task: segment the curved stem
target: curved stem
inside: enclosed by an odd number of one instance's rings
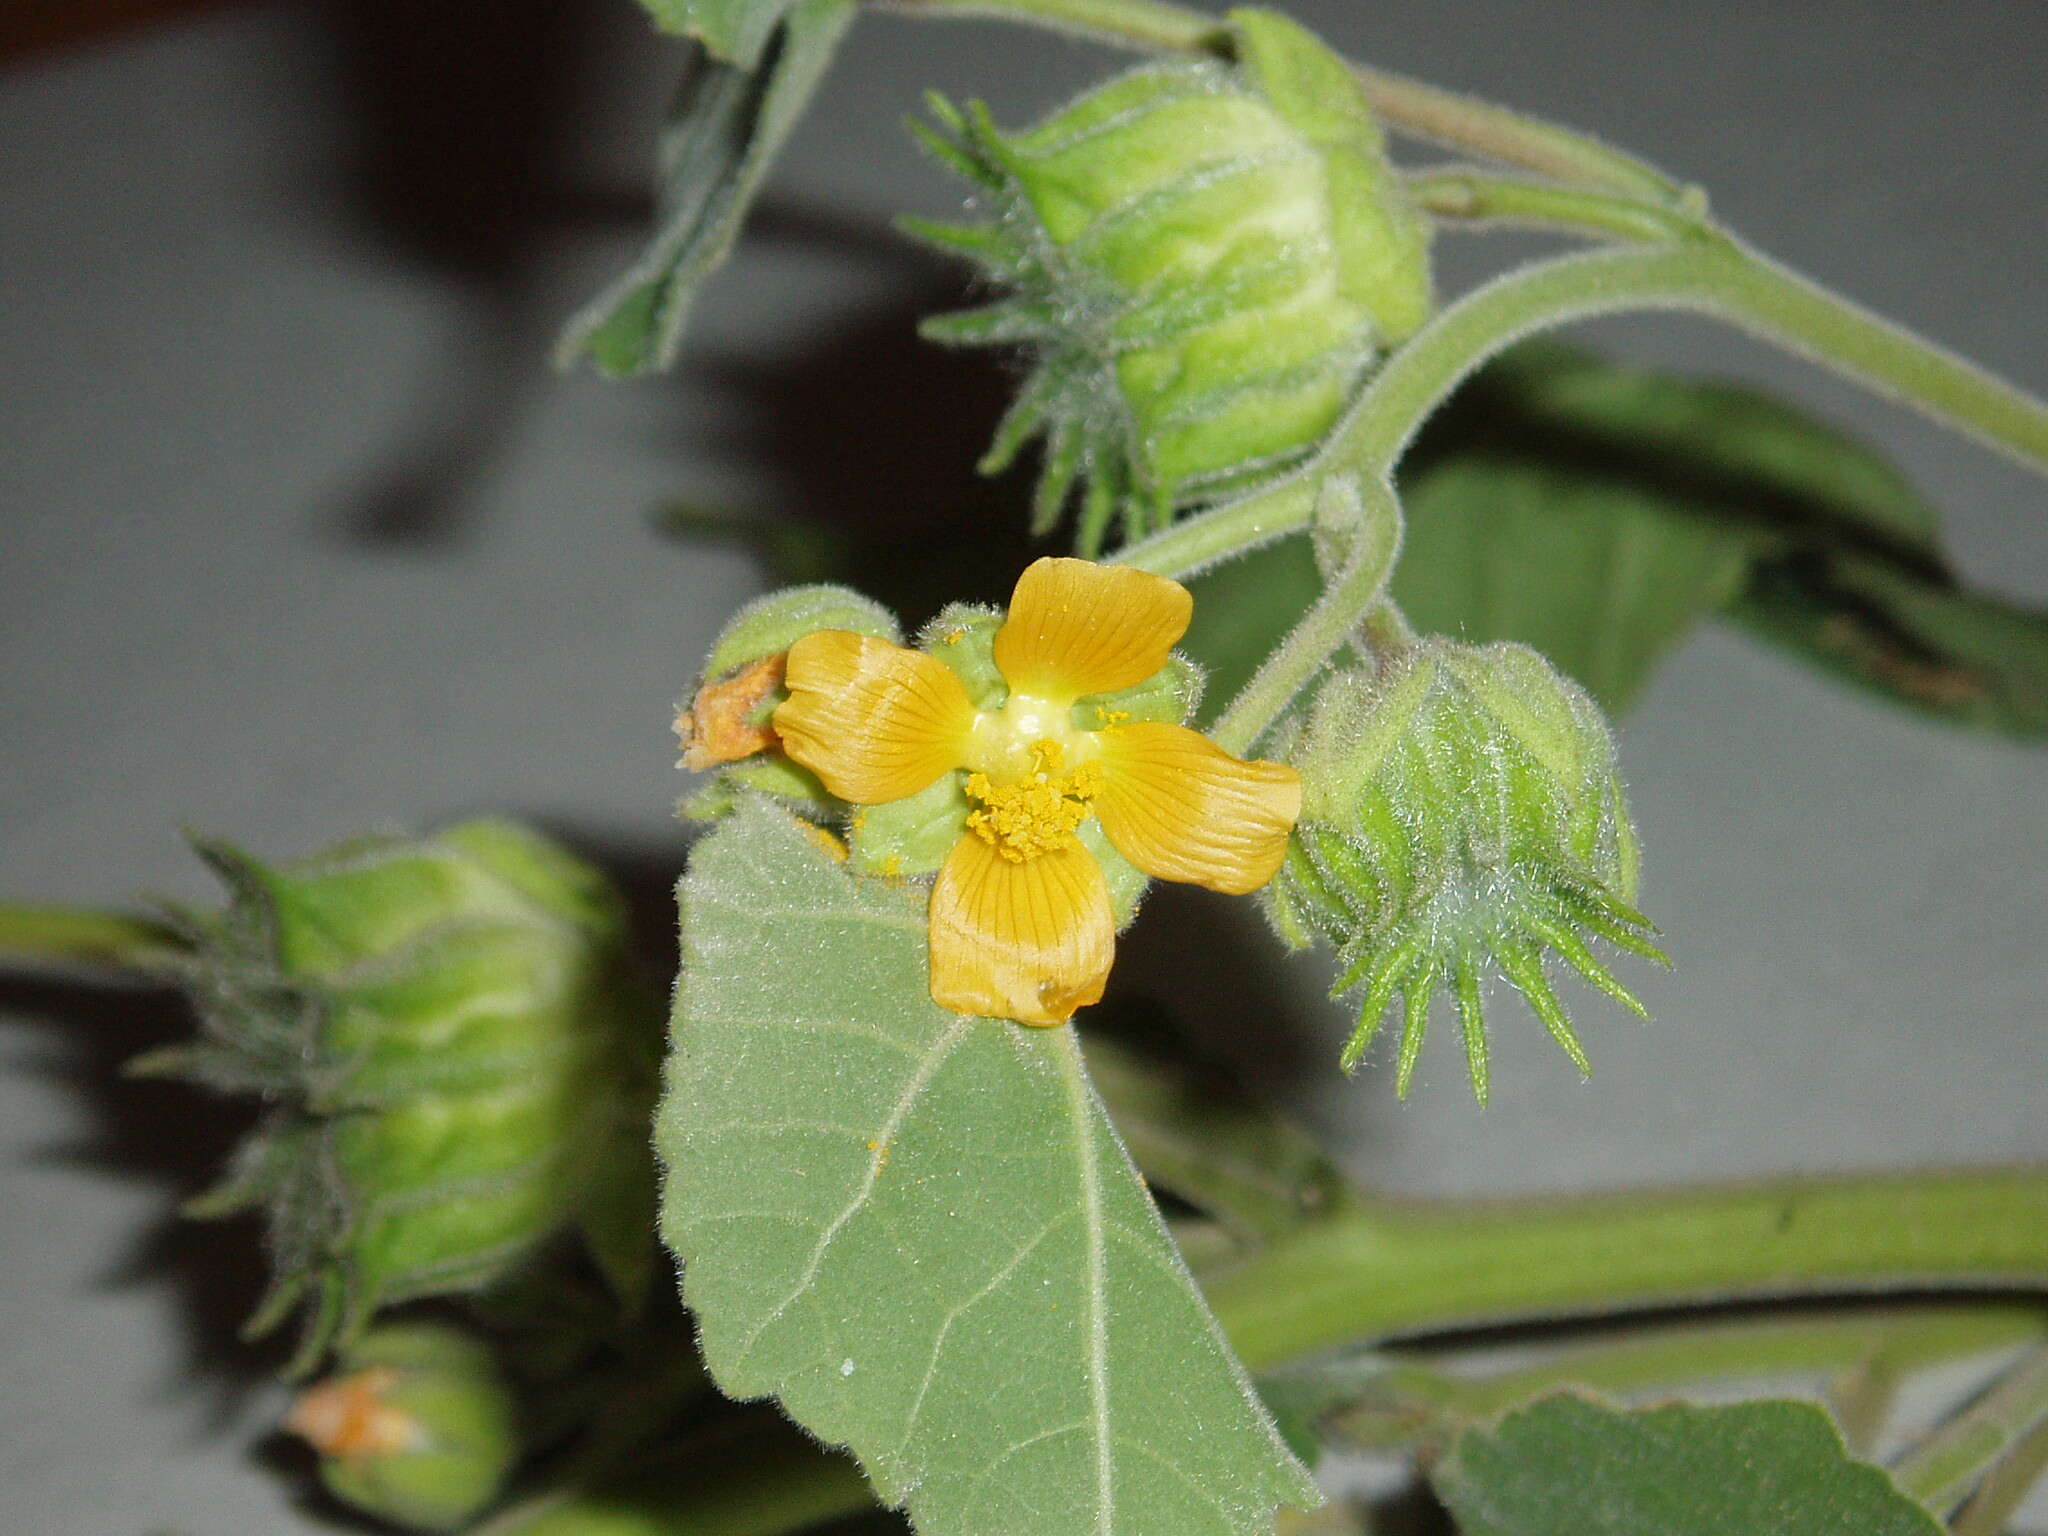
[[[1318,482],[1298,472],[1237,500],[1186,519],[1157,534],[1126,546],[1114,554],[1114,561],[1177,579],[1191,576],[1302,530],[1312,521]]]
[[[2038,470],[2048,471],[2048,407],[2006,382],[1817,286],[1720,233],[1705,232],[1680,243],[1572,255],[1518,270],[1483,287],[1449,307],[1390,359],[1320,456],[1365,472],[1389,470],[1425,418],[1470,372],[1520,338],[1542,329],[1624,311],[1666,308],[1706,313],[1789,348],[1978,438]]]
[[[1267,659],[1256,674],[1207,732],[1217,745],[1238,756],[1247,755],[1257,740],[1338,649],[1353,640],[1362,619],[1382,602],[1400,544],[1401,518],[1392,486],[1382,478],[1357,485],[1362,503],[1362,516],[1350,532],[1351,552],[1343,571]]]
[[[2048,1169],[1784,1181],[1679,1192],[1492,1205],[1419,1207],[1373,1202],[1298,1230],[1211,1282],[1209,1300],[1246,1362],[1256,1370],[1307,1352],[1413,1331],[1695,1302],[1944,1286],[2048,1288]]]
[[[1353,64],[1352,69],[1377,116],[1412,135],[1556,178],[1570,184],[1606,189],[1658,203],[1683,205],[1698,196],[1643,162],[1585,134],[1389,72]],[[884,0],[887,9],[922,16],[984,16],[1049,27],[1118,46],[1226,55],[1230,45],[1229,25],[1220,18],[1161,0]]]
[[[148,971],[160,968],[164,962],[185,951],[185,946],[170,929],[153,921],[121,914],[68,909],[0,906],[0,965],[13,963],[105,966]]]
[[[1998,448],[2029,467],[2048,473],[2048,405],[1933,344],[1842,300],[1722,234],[1703,230],[1686,241],[1570,255],[1514,271],[1451,304],[1387,361],[1314,461],[1278,482],[1128,548],[1119,558],[1165,575],[1186,575],[1309,525],[1320,480],[1339,467],[1366,480],[1387,477],[1421,424],[1470,373],[1514,342],[1537,331],[1607,314],[1661,308],[1707,313],[1777,342]]]
[[[1370,520],[1382,530],[1379,544],[1361,548],[1359,559],[1386,563],[1353,570],[1324,595],[1220,721],[1215,739],[1234,752],[1247,748],[1380,600],[1399,536],[1390,487],[1395,464],[1422,424],[1465,377],[1513,342],[1537,330],[1626,310],[1668,308],[1709,313],[1791,348],[1976,437],[2036,469],[2048,471],[2048,405],[1943,350],[1823,290],[1717,232],[1701,229],[1684,241],[1562,257],[1505,275],[1447,308],[1390,357],[1313,461],[1273,484],[1130,547],[1121,559],[1167,576],[1187,574],[1311,524],[1324,486],[1339,475],[1385,500]]]
[[[1892,1471],[1901,1488],[1939,1516],[1945,1516],[1984,1474],[2048,1416],[2048,1344],[2031,1351],[1976,1402],[1948,1422],[1895,1465]]]

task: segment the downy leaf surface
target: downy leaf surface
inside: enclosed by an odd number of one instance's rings
[[[586,354],[604,374],[620,378],[665,369],[677,354],[689,309],[704,279],[725,260],[767,171],[821,81],[854,11],[854,0],[799,0],[780,6],[685,3],[656,10],[747,19],[749,29],[770,11],[782,11],[754,49],[751,30],[704,25],[705,51],[691,62],[659,141],[660,183],[655,235],[634,264],[571,320],[556,350],[557,363],[567,366]]]
[[[1881,1469],[1852,1459],[1826,1412],[1811,1403],[1779,1399],[1709,1407],[1679,1403],[1629,1411],[1573,1394],[1557,1394],[1518,1409],[1494,1425],[1469,1429],[1431,1475],[1435,1489],[1457,1518],[1463,1536],[1801,1536],[1939,1536],[1941,1527]]]
[[[734,1397],[773,1396],[816,1436],[851,1448],[886,1503],[905,1506],[923,1536],[1266,1536],[1278,1502],[1315,1503],[1305,1472],[1283,1447],[1170,1241],[1088,1078],[1073,1028],[1038,1029],[946,1012],[929,1000],[923,887],[851,874],[803,823],[763,801],[749,801],[696,847],[682,890],[684,963],[658,1148],[668,1168],[663,1221],[714,1377]]]

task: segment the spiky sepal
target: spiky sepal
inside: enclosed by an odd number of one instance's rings
[[[1002,297],[985,307],[928,321],[924,334],[942,342],[1022,347],[1030,364],[981,469],[997,474],[1034,438],[1044,441],[1033,528],[1049,531],[1079,488],[1078,550],[1098,554],[1115,519],[1125,539],[1165,524],[1178,508],[1212,499],[1292,465],[1317,445],[1382,351],[1418,326],[1431,307],[1426,227],[1387,166],[1382,136],[1352,74],[1318,39],[1274,12],[1233,12],[1237,61],[1145,66],[1094,90],[1032,130],[1005,137],[978,103],[962,109],[936,96],[921,136],[940,160],[972,181],[994,217],[976,225],[904,220],[907,231],[974,264]]]
[[[134,1071],[184,1076],[224,1091],[261,1093],[269,1108],[221,1183],[187,1208],[202,1219],[258,1208],[266,1213],[274,1279],[247,1332],[261,1335],[299,1312],[302,1341],[289,1373],[308,1371],[332,1345],[352,1339],[377,1308],[408,1298],[481,1289],[515,1269],[563,1226],[579,1227],[624,1297],[637,1304],[651,1257],[651,1164],[647,1143],[659,1012],[626,953],[622,904],[601,873],[528,830],[505,822],[470,822],[428,839],[358,839],[292,865],[270,866],[217,842],[199,848],[230,889],[229,905],[215,917],[182,917],[196,944],[186,977],[201,1018],[198,1039],[137,1061]]]
[[[1459,1014],[1473,1090],[1483,1106],[1491,1086],[1482,983],[1496,971],[1517,988],[1582,1073],[1591,1067],[1546,968],[1552,956],[1621,1004],[1642,1015],[1642,1004],[1610,973],[1593,946],[1600,942],[1664,963],[1654,929],[1633,905],[1639,860],[1605,719],[1585,693],[1527,647],[1503,643],[1477,648],[1431,639],[1373,672],[1341,671],[1325,682],[1290,754],[1304,778],[1305,808],[1268,905],[1282,933],[1300,945],[1320,935],[1337,948],[1340,970],[1332,994],[1360,997],[1359,1024],[1340,1057],[1346,1071],[1355,1071],[1398,998],[1403,1018],[1396,1070],[1397,1093],[1408,1094],[1435,995],[1448,992]]]

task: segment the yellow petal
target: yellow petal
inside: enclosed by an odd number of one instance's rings
[[[1017,862],[1006,861],[990,843],[971,833],[958,842],[936,879],[930,903],[931,994],[937,1003],[956,1012],[983,1014],[1040,1026],[1065,1023],[1078,1008],[1099,1000],[1114,956],[1114,923],[1106,883],[1092,856],[1078,844]]]
[[[1049,557],[1036,560],[1017,581],[1007,619],[994,640],[994,660],[1013,692],[1069,703],[1083,696],[1125,688],[1152,677],[1167,664],[1172,646],[1185,634],[1193,608],[1188,590],[1171,580],[1128,567],[1101,565],[1080,559]]]
[[[785,680],[790,696],[774,711],[773,724],[789,757],[816,773],[833,794],[858,804],[879,804],[905,798],[927,787],[946,771],[963,765],[974,718],[973,706],[951,669],[929,655],[849,631],[824,629],[802,637],[789,649]]]
[[[1196,884],[1231,894],[1245,894],[1262,886],[1277,872],[1301,804],[1301,785],[1295,770],[1280,763],[1238,760],[1192,730],[1164,723],[1138,723],[1109,728],[1095,735],[1103,785],[1093,805],[1108,840],[1139,869],[1156,878]]]

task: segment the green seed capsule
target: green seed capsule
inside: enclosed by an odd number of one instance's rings
[[[601,872],[519,825],[478,820],[425,839],[369,837],[278,867],[214,843],[200,846],[233,895],[219,916],[191,920],[198,949],[189,977],[203,1019],[200,1039],[137,1064],[264,1096],[272,1107],[223,1185],[193,1203],[195,1216],[267,1207],[276,1276],[250,1331],[260,1334],[303,1307],[304,1338],[294,1371],[309,1368],[331,1344],[353,1339],[376,1308],[405,1299],[488,1287],[564,1226],[579,1227],[625,1299],[638,1302],[650,1264],[652,1177],[647,1145],[658,1013],[627,955],[622,903]]]
[[[464,1527],[496,1499],[521,1452],[516,1403],[489,1350],[460,1331],[432,1323],[373,1327],[342,1353],[335,1374],[300,1393],[284,1425],[319,1452],[321,1481],[342,1502],[380,1519],[427,1532]]]
[[[1617,774],[1611,735],[1596,704],[1533,650],[1506,642],[1477,648],[1431,639],[1387,664],[1380,673],[1340,672],[1325,682],[1291,755],[1304,783],[1304,811],[1270,900],[1283,934],[1315,932],[1336,947],[1340,970],[1332,995],[1355,991],[1362,998],[1361,1020],[1341,1059],[1354,1070],[1398,995],[1405,1011],[1396,1086],[1406,1096],[1435,990],[1449,990],[1459,1010],[1475,1092],[1483,1105],[1488,1095],[1488,1059],[1481,986],[1486,971],[1499,970],[1517,987],[1583,1073],[1589,1064],[1543,966],[1549,950],[1595,986],[1639,1013],[1642,1006],[1610,975],[1588,944],[1595,937],[1662,962],[1650,925],[1633,907],[1639,854]]]
[[[936,97],[932,106],[945,132],[926,134],[934,153],[979,184],[995,220],[967,227],[906,220],[909,231],[974,262],[1010,296],[986,308],[930,321],[926,334],[943,341],[1024,345],[1034,364],[982,467],[997,473],[1036,435],[1046,440],[1035,518],[1040,532],[1056,522],[1076,483],[1083,484],[1079,549],[1096,554],[1112,514],[1121,514],[1126,538],[1167,521],[1177,507],[1216,498],[1303,458],[1325,434],[1383,350],[1414,331],[1431,309],[1426,226],[1386,162],[1382,135],[1350,70],[1309,32],[1271,11],[1232,12],[1237,63],[1196,62],[1140,68],[1088,94],[1033,130],[1005,137],[977,104],[962,112]]]

